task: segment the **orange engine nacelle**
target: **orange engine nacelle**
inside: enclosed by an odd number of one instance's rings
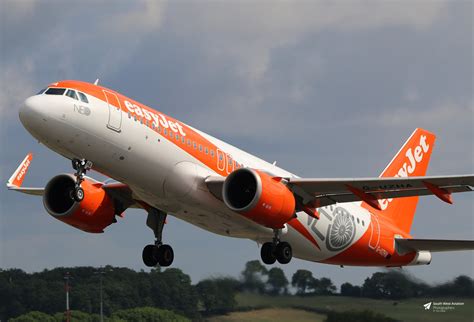
[[[75,181],[75,177],[68,174],[61,174],[51,179],[46,186],[43,198],[43,203],[47,212],[55,218],[63,222],[81,230],[92,233],[100,233],[114,221],[115,209],[113,201],[108,195],[105,190],[101,188],[101,184],[94,183],[87,179],[82,182],[81,186],[85,193],[85,197],[81,202],[77,202],[71,197],[71,193],[74,189]]]
[[[223,186],[223,198],[226,205],[232,210],[239,213],[252,220],[264,226],[275,229],[283,228],[284,224],[293,218],[295,213],[295,199],[293,193],[281,182],[279,178],[273,178],[269,175],[263,172],[246,168],[241,168],[231,173],[226,179]]]

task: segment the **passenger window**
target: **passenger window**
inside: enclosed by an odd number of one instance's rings
[[[45,94],[50,95],[63,95],[66,89],[62,88],[49,88],[45,93]]]
[[[210,153],[211,157],[214,157],[214,150],[211,150]]]
[[[185,144],[185,139],[183,135],[181,138],[182,140],[182,144]]]
[[[176,140],[180,141],[179,140],[179,135],[177,133],[175,136]]]
[[[193,145],[194,149],[197,149],[197,146],[196,142],[193,142]]]
[[[187,145],[190,146],[191,146],[191,141],[189,138],[187,141]]]
[[[167,135],[167,130],[166,127],[163,131],[165,136]]]
[[[78,94],[80,98],[81,101],[85,103],[89,103],[88,99],[87,99],[86,95],[81,92],[78,92]]]
[[[208,154],[209,152],[208,148],[206,146],[205,148],[205,154]]]
[[[76,100],[78,100],[78,98],[76,92],[74,90],[70,90],[70,89],[66,92],[66,96],[67,96]]]

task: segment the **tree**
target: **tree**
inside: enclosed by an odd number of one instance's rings
[[[7,320],[13,322],[34,322],[38,321],[47,322],[56,322],[56,319],[49,315],[41,312],[35,311],[34,311],[24,314],[12,319]]]
[[[336,292],[336,287],[329,278],[322,277],[324,278],[318,279],[313,279],[313,281],[310,286],[313,290],[314,293],[320,295],[328,295],[332,294]]]
[[[472,297],[474,294],[474,286],[473,281],[469,276],[460,275],[453,280],[443,284],[437,285],[430,289],[430,295],[435,296],[444,296],[448,295],[455,296],[459,296]]]
[[[356,297],[360,297],[361,295],[361,287],[359,286],[354,286],[351,284],[347,282],[341,285],[341,295],[345,296]]]
[[[301,269],[296,271],[292,277],[292,286],[296,287],[297,289],[297,294],[300,295],[304,295],[313,285],[314,287],[315,280],[312,274],[313,273],[307,270]]]
[[[263,276],[268,274],[266,267],[261,264],[259,260],[254,260],[246,263],[245,269],[242,273],[242,289],[253,292],[264,293],[265,289],[265,284],[262,280]]]
[[[289,291],[288,290],[287,288],[289,283],[282,269],[276,267],[272,267],[268,272],[268,278],[267,283],[269,287],[269,293],[273,295],[285,294]]]
[[[131,322],[187,322],[191,320],[183,316],[179,315],[167,310],[160,309],[149,307],[143,307],[141,308],[136,308],[124,310],[120,310],[112,314],[111,320],[121,320]]]
[[[162,272],[163,273],[156,272],[153,281],[151,296],[155,305],[167,309],[172,310],[189,317],[194,317],[198,315],[197,305],[198,303],[198,296],[195,288],[191,283],[190,277],[177,268],[169,268]]]
[[[71,310],[73,311],[70,311],[71,321],[78,322],[100,322],[100,316],[97,314],[90,314],[83,312],[75,310]],[[66,321],[66,317],[64,312],[58,312],[60,313],[56,313],[53,317],[54,317],[56,322],[61,322]]]
[[[228,277],[224,277],[222,278],[208,279],[200,281],[196,286],[196,288],[199,298],[207,313],[225,313],[231,311],[235,308],[236,304],[235,296],[239,286],[239,283],[236,279]]]
[[[474,293],[473,292],[473,288],[474,286],[473,281],[470,277],[463,275],[459,275],[461,276],[456,277],[453,282],[453,289],[455,290],[455,294],[453,295],[460,296],[472,297]]]
[[[363,285],[362,290],[363,295],[367,297],[376,298],[402,299],[405,298],[412,297],[417,294],[417,288],[418,284],[410,280],[402,273],[395,271],[391,271],[386,273],[382,272],[377,272],[372,275],[372,277],[366,279]]]

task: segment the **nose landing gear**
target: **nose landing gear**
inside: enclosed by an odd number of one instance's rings
[[[153,230],[155,237],[155,244],[145,246],[142,253],[142,258],[145,265],[149,267],[153,267],[158,265],[162,267],[166,267],[171,265],[174,259],[174,253],[172,247],[169,245],[162,243],[162,233],[166,218],[166,213],[155,208],[151,208],[148,213],[146,225]]]
[[[261,258],[264,263],[269,265],[273,264],[277,261],[282,264],[286,264],[290,262],[292,258],[292,249],[290,244],[286,242],[281,242],[279,236],[280,230],[276,229],[274,231],[274,237],[272,242],[267,242],[262,245],[261,250]]]
[[[92,162],[84,159],[73,159],[72,162],[72,166],[74,170],[76,170],[75,174],[76,180],[74,188],[70,193],[71,194],[71,198],[75,200],[77,202],[81,202],[84,198],[85,194],[83,189],[81,188],[81,184],[84,179],[84,174],[85,176],[86,172],[92,168]]]

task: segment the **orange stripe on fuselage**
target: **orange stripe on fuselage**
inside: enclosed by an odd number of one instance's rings
[[[141,123],[159,134],[201,162],[220,175],[226,176],[234,170],[244,166],[236,161],[234,157],[223,151],[201,135],[185,124],[177,120],[108,88],[84,82],[71,80],[66,80],[48,85],[51,87],[72,88],[93,96],[105,103],[108,103],[103,90],[117,95],[120,102],[120,106],[114,106],[120,108],[127,116]]]

